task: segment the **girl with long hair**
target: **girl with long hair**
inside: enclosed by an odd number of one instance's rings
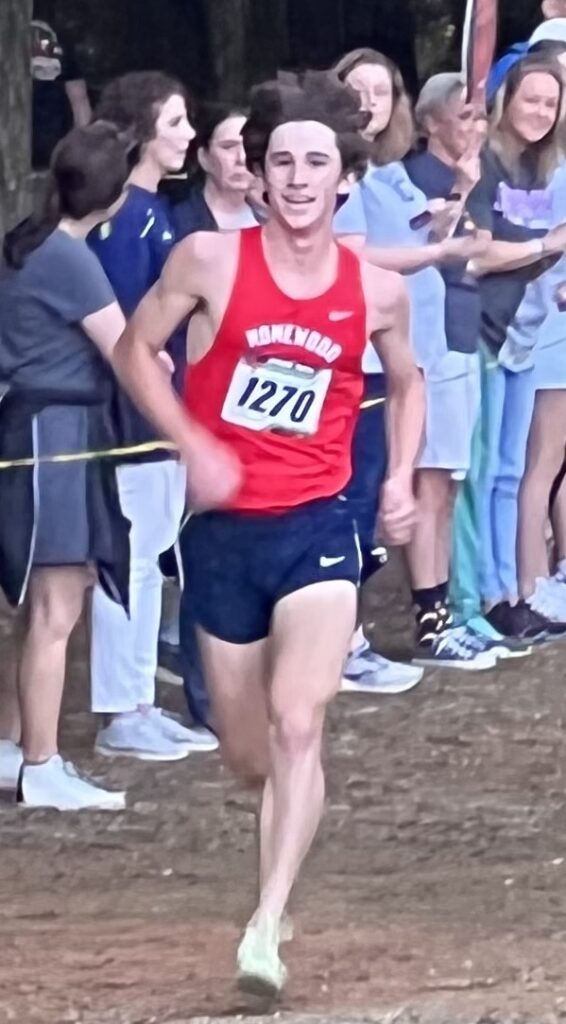
[[[169,717],[156,704],[156,677],[163,590],[160,556],[176,543],[185,507],[187,473],[176,457],[159,446],[159,435],[135,407],[123,390],[115,383],[114,400],[122,446],[142,448],[140,452],[121,457],[116,472],[122,506],[131,523],[131,606],[129,618],[97,586],[93,598],[91,653],[92,709],[108,718],[97,734],[95,750],[106,757],[125,756],[142,760],[173,761],[187,757],[189,752],[215,748],[215,737],[197,732]],[[112,81],[102,93],[96,114],[110,119],[132,134],[138,144],[124,202],[117,214],[92,233],[88,241],[108,276],[125,316],[130,317],[141,300],[158,280],[177,239],[168,202],[157,190],[165,175],[183,168],[189,145],[195,133],[188,115],[188,99],[181,83],[158,71],[128,73]],[[168,340],[167,353],[177,390],[182,388],[186,364],[186,330],[180,329]]]
[[[536,393],[535,344],[552,306],[548,271],[566,247],[566,227],[554,228],[552,178],[563,159],[561,145],[563,126],[563,80],[561,68],[551,59],[532,54],[518,61],[509,71],[496,96],[490,116],[488,143],[482,158],[482,178],[470,200],[472,213],[490,241],[484,254],[475,261],[472,271],[479,276],[482,310],[480,355],[482,363],[482,405],[477,454],[469,495],[463,494],[459,516],[473,506],[479,535],[471,544],[466,571],[463,559],[457,557],[454,563],[455,583],[466,615],[478,615],[483,608],[490,627],[511,640],[524,641],[566,630],[566,626],[556,622],[556,609],[537,600],[525,601],[530,585],[519,585],[516,550],[519,490],[523,473]],[[523,532],[522,551],[530,546],[530,523],[528,544]],[[536,444],[539,428],[535,422],[532,444]],[[522,530],[527,531],[527,518],[523,516]]]
[[[58,728],[69,638],[82,612],[86,592],[96,578],[126,619],[128,605],[129,523],[121,511],[113,462],[107,458],[83,458],[81,454],[113,449],[118,441],[109,410],[111,378],[108,362],[126,323],[106,276],[85,242],[89,232],[119,208],[130,169],[130,144],[112,124],[101,122],[71,131],[56,147],[51,163],[49,197],[44,212],[25,221],[6,236],[4,247],[5,266],[0,275],[0,378],[4,383],[0,412],[0,460],[30,460],[0,473],[0,584],[11,605],[21,608],[21,640],[16,655],[19,708],[12,703],[12,722],[3,721],[0,748],[0,775],[14,785],[19,770],[18,796],[23,805],[54,807],[63,810],[84,808],[123,809],[126,795],[108,791],[82,777],[58,753]],[[76,461],[57,461],[60,455],[80,456]]]

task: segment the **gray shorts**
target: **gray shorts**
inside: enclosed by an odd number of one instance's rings
[[[419,469],[441,469],[450,471],[455,478],[464,478],[470,467],[472,439],[480,408],[480,381],[479,358],[477,353],[470,354],[448,351],[427,371],[425,378],[427,407],[424,444],[418,464]]]

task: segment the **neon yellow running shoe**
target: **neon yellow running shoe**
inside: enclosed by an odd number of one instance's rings
[[[273,917],[265,915],[257,925],[248,925],[239,947],[237,956],[238,970],[238,986],[243,991],[259,995],[274,997],[280,993],[287,980],[287,970],[279,957],[278,950],[280,939],[279,921]]]

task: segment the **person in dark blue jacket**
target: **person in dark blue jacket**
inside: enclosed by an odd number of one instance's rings
[[[254,180],[246,165],[242,136],[242,130],[246,121],[246,114],[243,109],[225,102],[206,102],[197,109],[195,120],[196,136],[191,146],[189,156],[191,168],[187,190],[181,201],[173,207],[173,220],[177,240],[197,231],[239,230],[257,224],[257,219],[248,199]]]
[[[97,733],[96,751],[107,756],[124,755],[146,760],[168,761],[183,758],[192,750],[217,746],[214,737],[185,728],[155,708],[155,683],[163,582],[159,564],[160,555],[176,543],[185,506],[186,477],[184,468],[171,453],[158,448],[159,437],[116,384],[115,407],[122,447],[146,447],[145,452],[122,456],[117,471],[121,506],[131,523],[130,619],[113,604],[99,586],[93,596],[91,670],[93,711],[110,715],[110,722]],[[104,268],[126,317],[131,315],[142,298],[158,280],[175,240],[167,199],[158,194],[159,183],[167,173],[182,169],[194,130],[189,122],[184,86],[159,72],[145,72],[123,75],[104,89],[96,114],[131,132],[139,145],[139,158],[129,178],[127,198],[118,214],[95,231],[88,241]],[[170,340],[164,372],[173,372],[180,390],[186,361],[183,330]]]
[[[258,221],[256,212],[250,201],[250,193],[255,181],[246,166],[242,135],[246,115],[243,109],[230,103],[208,102],[200,105],[195,114],[196,136],[189,150],[189,177],[179,201],[179,187],[175,189],[177,201],[171,210],[175,235],[178,240],[198,231],[236,230],[256,225]],[[181,654],[180,670],[182,674],[189,711],[194,721],[202,725],[209,725],[211,716],[209,703],[192,616],[190,579],[185,576],[185,586],[182,593],[179,626]],[[177,674],[174,655],[171,659],[171,673]],[[184,541],[181,532],[180,544],[183,555]],[[160,657],[160,666],[166,663],[163,653]],[[166,181],[163,186],[170,189],[170,183]]]

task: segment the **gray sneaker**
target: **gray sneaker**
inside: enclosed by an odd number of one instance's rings
[[[186,758],[190,752],[189,745],[174,740],[164,734],[154,715],[149,712],[143,712],[139,710],[128,714],[116,716],[108,726],[98,732],[95,744],[95,752],[106,757],[128,757],[144,761],[171,762]]]

